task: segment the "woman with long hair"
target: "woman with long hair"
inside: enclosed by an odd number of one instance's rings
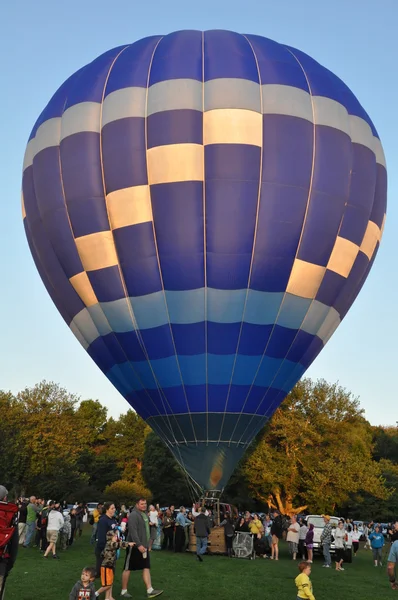
[[[361,533],[358,528],[358,527],[355,523],[353,526],[352,536],[352,540],[354,555],[355,557],[357,553],[359,548],[359,543],[361,535]]]

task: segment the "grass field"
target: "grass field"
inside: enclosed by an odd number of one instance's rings
[[[206,556],[203,563],[198,563],[190,553],[176,554],[164,552],[151,553],[152,566],[151,570],[154,587],[164,589],[163,600],[207,600],[211,598],[219,600],[292,600],[296,599],[294,579],[298,572],[296,563],[289,559],[286,545],[282,544],[280,561],[257,559],[253,561],[215,556]],[[70,590],[79,578],[82,567],[95,564],[93,549],[89,542],[89,526],[82,537],[68,551],[60,552],[60,561],[43,559],[37,548],[21,549],[14,569],[8,580],[5,600],[68,600]],[[371,552],[361,549],[352,564],[346,565],[344,573],[322,568],[322,560],[317,558],[313,566],[312,578],[316,600],[383,600],[394,597],[398,598],[398,593],[391,590],[387,580],[385,567],[374,569]],[[146,597],[140,573],[131,573],[129,591],[135,600]],[[122,560],[119,559],[113,592],[115,598],[120,597]]]

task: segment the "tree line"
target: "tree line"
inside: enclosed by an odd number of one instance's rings
[[[301,512],[344,514],[348,517],[388,521],[398,516],[398,431],[396,427],[374,427],[365,418],[358,399],[337,384],[303,379],[295,387],[268,423],[260,432],[237,467],[224,493],[225,501],[253,510],[266,510],[275,506],[284,513]],[[81,500],[92,501],[108,498],[120,503],[132,503],[137,495],[144,495],[163,505],[192,502],[191,491],[183,472],[168,449],[137,414],[131,409],[117,419],[108,416],[107,409],[97,400],[81,400],[55,383],[43,381],[14,395],[0,390],[0,480],[17,496],[33,493],[48,498],[71,501]]]

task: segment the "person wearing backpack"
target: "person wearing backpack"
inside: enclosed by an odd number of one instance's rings
[[[3,600],[4,596],[6,579],[12,569],[16,559],[18,550],[18,506],[7,501],[8,491],[4,486],[0,485],[0,600]]]

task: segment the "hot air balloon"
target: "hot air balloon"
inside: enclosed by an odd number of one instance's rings
[[[325,345],[346,314],[365,281],[377,253],[385,221],[387,178],[383,148],[372,121],[348,87],[339,78],[303,52],[263,37],[220,31],[184,31],[150,37],[110,50],[72,75],[56,92],[34,125],[26,150],[23,175],[23,216],[27,238],[37,269],[58,310],[83,347],[126,400],[166,443],[189,476],[205,490],[222,490],[246,448]]]

